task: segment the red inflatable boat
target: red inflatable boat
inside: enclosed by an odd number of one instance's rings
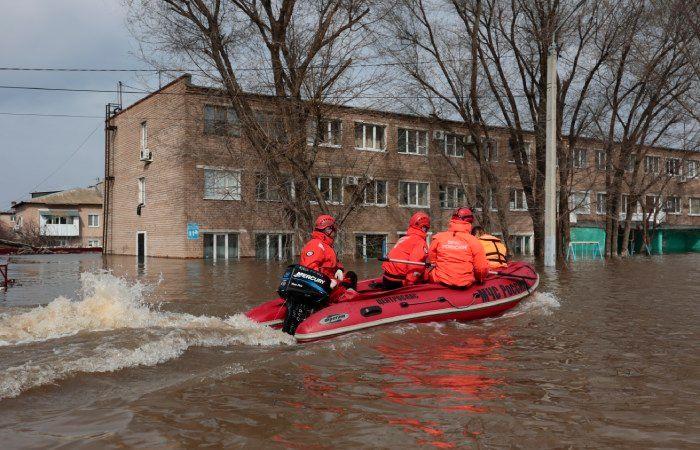
[[[304,342],[327,338],[376,326],[400,322],[437,322],[449,320],[466,321],[496,316],[513,307],[537,288],[540,279],[532,266],[523,262],[514,262],[496,275],[492,275],[482,284],[476,284],[465,290],[458,290],[435,284],[424,284],[390,290],[382,290],[375,287],[378,280],[366,280],[358,283],[359,300],[350,302],[333,304],[313,313],[299,324],[294,335],[298,342]],[[287,312],[284,300],[280,298],[262,304],[245,314],[254,321],[277,328],[281,327]]]

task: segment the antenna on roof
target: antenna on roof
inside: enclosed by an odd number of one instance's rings
[[[122,96],[123,84],[120,80],[118,83],[118,104],[120,109],[121,109],[123,104],[122,100]]]

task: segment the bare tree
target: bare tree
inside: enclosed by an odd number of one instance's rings
[[[606,186],[607,197],[606,248],[609,256],[617,255],[621,200],[625,190],[629,193],[631,204],[636,206],[636,200],[656,184],[657,179],[645,180],[641,167],[649,173],[648,167],[643,167],[649,146],[666,143],[677,125],[690,118],[684,112],[682,101],[698,82],[685,50],[693,36],[680,22],[671,23],[670,9],[632,0],[625,5],[624,40],[615,50],[614,56],[601,72],[599,80],[604,112],[596,123],[607,153]],[[622,245],[623,255],[627,253],[631,222],[629,212],[625,220]]]
[[[333,105],[350,101],[363,87],[362,77],[352,71],[353,58],[362,57],[362,48],[369,36],[363,27],[368,18],[370,4],[365,0],[324,0],[313,2],[297,2],[293,0],[127,0],[131,12],[129,21],[133,30],[149,52],[157,51],[165,59],[199,67],[202,78],[221,88],[239,123],[242,136],[248,141],[261,171],[279,187],[291,178],[294,189],[278,189],[279,200],[284,206],[287,224],[301,236],[309,232],[313,220],[313,201],[321,211],[328,212],[332,206],[327,194],[320,189],[317,183],[320,155],[319,141],[308,143],[307,126],[311,121],[321,122]],[[341,217],[347,217],[357,204],[348,201],[340,213]],[[250,92],[267,95],[264,100]]]

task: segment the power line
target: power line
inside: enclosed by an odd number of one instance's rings
[[[20,113],[4,112],[0,112],[0,115],[13,116],[23,116],[46,117],[55,117],[78,118],[104,118],[101,116],[87,115],[65,114],[59,114],[37,113]]]
[[[189,92],[171,92],[138,90],[128,90],[100,89],[74,88],[59,88],[39,86],[22,86],[0,85],[0,89],[23,90],[29,90],[55,92],[85,93],[134,94],[148,95],[152,94],[167,95],[190,95],[207,96],[211,94]],[[376,95],[349,94],[345,95],[328,95],[323,98],[328,99],[335,99],[340,100],[345,99],[349,100],[356,99],[376,99],[380,100],[385,99],[442,99],[442,96],[434,95],[417,94],[413,95],[401,95],[379,94]],[[526,97],[526,94],[512,94],[516,97]],[[260,94],[266,96],[274,96],[267,94]],[[445,97],[452,98],[451,94]]]
[[[54,175],[68,163],[83,147],[96,131],[101,128],[102,124],[100,121],[97,125],[80,144],[62,163],[40,182],[29,192],[33,192],[47,180]]]

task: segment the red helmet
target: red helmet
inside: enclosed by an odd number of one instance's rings
[[[430,229],[430,217],[426,213],[422,212],[417,212],[411,217],[409,223],[409,227],[420,228],[424,227]]]
[[[452,219],[456,219],[464,222],[473,223],[474,217],[471,209],[467,207],[460,207],[452,214]]]
[[[326,214],[318,216],[316,220],[315,225],[315,229],[320,231],[325,229],[331,227],[335,229],[335,225],[336,221],[332,216]]]

